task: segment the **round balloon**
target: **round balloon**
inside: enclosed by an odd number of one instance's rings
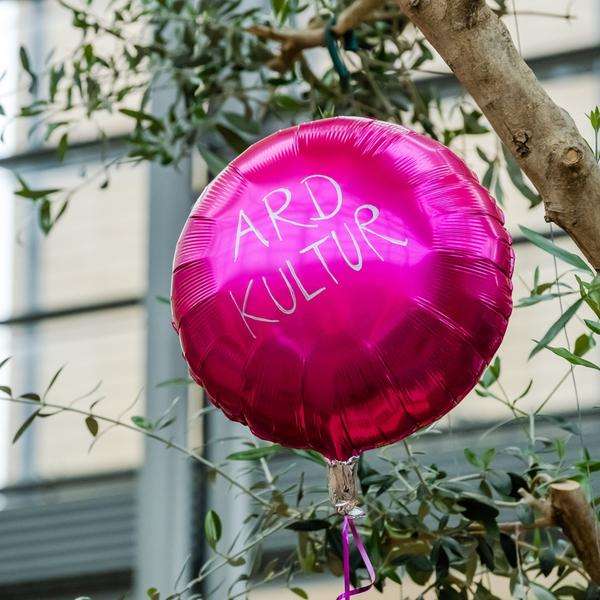
[[[344,460],[365,450],[395,442],[444,415],[471,390],[501,343],[511,311],[511,281],[513,254],[500,209],[464,163],[446,147],[404,127],[362,118],[341,117],[311,122],[277,132],[253,145],[235,160],[206,188],[191,212],[177,245],[172,285],[173,320],[192,376],[229,418],[247,425],[258,437],[292,447],[314,449],[331,459]]]

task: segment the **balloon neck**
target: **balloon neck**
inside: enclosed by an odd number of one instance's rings
[[[339,514],[356,518],[364,515],[363,511],[358,507],[360,500],[360,491],[358,477],[358,457],[355,456],[346,461],[327,460],[327,466],[329,497],[331,502]]]

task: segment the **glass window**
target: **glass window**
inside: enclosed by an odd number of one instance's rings
[[[513,398],[519,395],[533,378],[534,384],[528,396],[519,402],[518,406],[525,411],[536,409],[568,371],[568,362],[543,349],[528,361],[528,356],[535,343],[560,316],[559,302],[554,300],[526,308],[514,308],[506,335],[499,352],[504,375],[502,382],[509,396]],[[528,243],[515,244],[516,257],[515,272],[513,277],[514,293],[514,303],[530,294],[526,285],[530,285],[535,267],[540,266],[540,282],[553,281],[555,277],[554,264],[551,256]],[[489,421],[511,415],[507,409],[493,399],[479,397],[473,392],[451,412],[454,426]],[[597,404],[600,391],[600,381],[594,369],[576,367],[574,372],[582,410],[593,408]],[[577,410],[576,398],[571,378],[567,377],[545,407],[545,412],[574,414]],[[573,318],[567,328],[572,350],[576,338],[587,329],[578,318]],[[556,240],[559,245],[571,251],[576,252],[575,244],[568,238],[564,237]],[[596,346],[585,357],[596,363],[600,360],[600,349]],[[564,333],[560,332],[551,345],[566,347]],[[566,296],[563,305],[565,311],[577,297]],[[580,314],[581,318],[594,318],[585,307]],[[569,267],[558,262],[559,275]]]
[[[5,259],[4,269],[8,269],[13,283],[10,312],[19,314],[29,309],[46,310],[68,307],[83,303],[97,302],[142,295],[146,285],[147,206],[148,189],[147,166],[119,168],[111,173],[109,187],[105,189],[98,189],[104,180],[104,175],[80,189],[71,200],[63,217],[46,237],[37,224],[37,207],[26,200],[10,195],[15,183],[8,174],[0,175],[2,183],[7,182],[0,190],[0,202],[5,206],[6,217],[12,221],[10,244],[4,243],[10,259]],[[32,188],[74,188],[82,183],[80,164],[41,169],[33,165],[19,172]],[[89,176],[101,170],[101,165],[94,162],[85,166]]]
[[[586,115],[600,102],[600,75],[592,73],[557,78],[542,82],[545,88],[554,101],[571,115],[582,134],[590,144],[593,144],[593,131]],[[544,210],[542,204],[531,210],[527,199],[522,196],[512,184],[503,166],[500,180],[505,195],[503,209],[505,214],[507,227],[512,235],[520,235],[519,225],[524,225],[532,229],[546,232],[548,227],[544,220]],[[501,145],[495,134],[490,134],[462,136],[452,145],[452,149],[459,154],[476,173],[481,181],[488,166],[478,155],[477,148],[481,148],[491,160],[498,155],[502,157]],[[458,99],[454,98],[443,101],[444,115],[458,115],[458,111],[451,112]],[[457,127],[462,124],[457,120],[453,125]]]
[[[139,306],[44,320],[39,322],[0,328],[3,340],[2,355],[14,355],[10,368],[10,384],[16,393],[42,391],[60,366],[66,366],[48,396],[48,402],[65,405],[82,396],[73,406],[87,410],[91,403],[101,399],[96,408],[98,414],[129,422],[131,414],[144,414],[144,399],[142,392],[145,374],[145,310]],[[134,467],[141,459],[142,439],[136,433],[117,428],[100,437],[88,454],[93,439],[86,427],[83,416],[68,413],[37,421],[15,446],[10,446],[8,438],[3,438],[4,454],[8,459],[8,481],[13,482],[23,478],[50,478]],[[10,405],[8,430],[10,438],[31,410],[28,406]],[[97,384],[99,389],[86,396]],[[101,430],[108,426],[100,422]]]
[[[0,357],[13,356],[13,360],[0,373],[1,384],[12,386],[16,393],[41,392],[55,371],[64,363],[66,368],[52,391],[52,397],[60,404],[68,403],[102,380],[102,387],[91,397],[81,401],[84,408],[97,398],[104,397],[97,409],[101,414],[128,420],[132,411],[125,411],[139,393],[145,381],[145,311],[141,303],[147,288],[147,231],[148,167],[123,166],[111,173],[109,187],[99,190],[104,175],[77,190],[64,215],[47,236],[41,233],[37,220],[37,207],[29,201],[12,195],[15,181],[8,171],[0,169],[0,232],[1,236],[0,289]],[[43,479],[134,467],[141,461],[142,440],[134,433],[116,429],[98,441],[91,453],[86,452],[92,439],[81,417],[64,414],[34,424],[14,447],[10,443],[13,434],[31,411],[31,407],[4,405],[0,408],[0,483],[14,483],[24,479]],[[32,161],[18,172],[34,188],[74,188],[80,185],[83,166],[89,176],[101,171],[97,153],[80,157],[82,164],[54,165]],[[133,412],[144,413],[142,397]],[[68,316],[53,316],[57,310]],[[115,303],[121,308],[110,309]]]
[[[0,117],[0,128],[9,116],[14,115],[18,107],[31,101],[28,76],[15,67],[20,63],[19,52],[20,46],[26,47],[33,71],[41,75],[38,82],[41,97],[45,96],[49,80],[48,75],[50,67],[68,59],[80,44],[80,34],[73,31],[71,12],[58,3],[47,0],[4,0],[0,5],[0,74],[6,73],[0,84],[0,102],[3,106],[7,117]],[[130,130],[133,124],[131,119],[116,111],[98,113],[92,121],[84,119],[85,113],[83,109],[76,108],[65,114],[75,124],[69,128],[70,143],[97,139],[101,131],[107,136],[115,136]],[[29,136],[29,128],[34,121],[17,121],[8,126],[4,144],[0,144],[0,157],[26,151],[34,146],[55,144],[64,130],[53,140],[46,143],[43,139],[44,130],[40,128],[34,135]],[[119,43],[110,35],[99,35],[94,38],[94,51],[103,56],[114,56]],[[104,11],[110,2],[106,0],[97,0],[90,8],[102,22]],[[130,39],[140,38],[144,32],[131,30]],[[131,95],[132,108],[142,96]]]

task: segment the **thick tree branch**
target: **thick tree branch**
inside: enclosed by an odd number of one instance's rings
[[[263,26],[256,26],[249,28],[249,32],[263,39],[275,40],[282,43],[280,54],[276,56],[270,61],[269,66],[275,70],[282,72],[287,70],[298,57],[301,52],[306,49],[325,45],[325,26],[319,22],[316,26],[301,30],[289,29],[275,29]],[[373,13],[384,4],[385,0],[357,0],[340,13],[332,30],[335,35],[340,36],[367,20],[374,18],[383,18],[399,15],[375,14]]]
[[[579,484],[571,480],[550,484],[550,500],[552,519],[563,531],[572,544],[585,569],[595,583],[600,585],[600,557],[599,526],[596,516]]]
[[[499,136],[543,197],[547,221],[553,221],[569,234],[596,270],[600,270],[600,169],[588,145],[578,131],[570,115],[553,102],[518,52],[498,15],[482,0],[395,0],[402,12],[409,17],[441,55],[482,110]],[[259,26],[250,29],[256,36],[281,42],[281,52],[271,60],[270,67],[280,71],[286,71],[305,49],[324,45],[325,27],[320,22],[317,26],[302,30],[284,29],[280,30]],[[337,36],[376,16],[374,12],[384,4],[384,0],[357,0],[341,13],[333,30]]]
[[[517,51],[505,26],[483,0],[396,0],[399,6],[437,50],[479,106],[499,136],[514,156],[540,193],[544,201],[547,221],[554,221],[569,234],[596,270],[600,269],[600,171],[591,150],[577,129],[571,117],[553,102]]]

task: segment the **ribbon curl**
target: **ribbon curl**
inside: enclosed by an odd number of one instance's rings
[[[353,596],[364,593],[372,587],[376,579],[374,568],[370,560],[362,539],[355,526],[353,518],[345,515],[341,533],[342,537],[343,565],[344,577],[344,592],[338,596],[336,600],[348,600]],[[355,589],[351,589],[350,578],[350,531],[356,547],[360,555],[369,575],[370,581],[368,585]]]

